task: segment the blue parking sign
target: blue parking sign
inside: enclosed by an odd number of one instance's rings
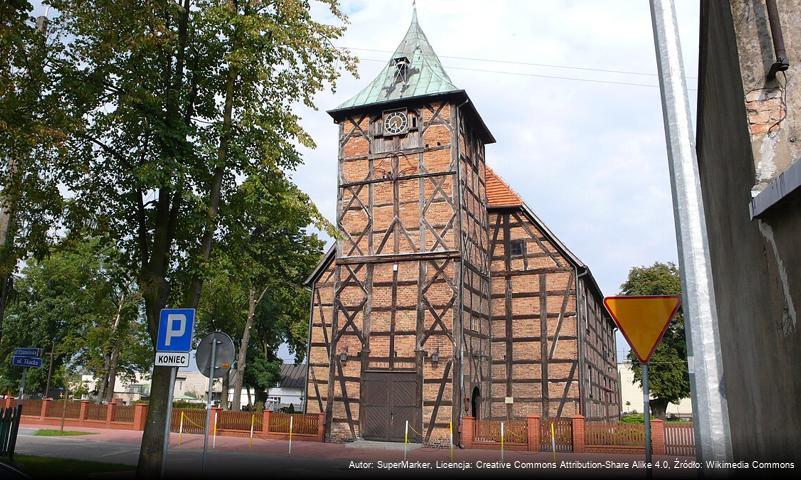
[[[185,309],[162,309],[160,313],[160,321],[157,339],[157,346],[156,350],[159,352],[187,352],[191,351],[191,344],[193,332],[195,313],[195,309]]]

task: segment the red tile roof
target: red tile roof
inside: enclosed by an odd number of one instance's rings
[[[486,190],[489,207],[519,207],[523,205],[521,197],[510,188],[490,167],[485,166],[486,180]]]

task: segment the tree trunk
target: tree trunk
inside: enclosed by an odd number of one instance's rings
[[[160,312],[167,304],[171,287],[166,280],[170,250],[177,227],[181,193],[180,188],[173,192],[167,186],[158,189],[155,224],[148,259],[146,217],[142,204],[142,191],[138,192],[137,204],[140,221],[139,230],[140,243],[142,247],[143,263],[139,281],[146,308],[146,314],[152,346],[155,350]],[[161,473],[167,416],[167,409],[172,400],[169,396],[169,387],[173,371],[171,367],[154,367],[152,378],[148,414],[142,438],[136,473],[138,479],[161,478]],[[179,108],[179,92],[184,83],[184,63],[188,40],[188,26],[190,18],[190,0],[184,0],[179,24],[178,45],[175,53],[176,65],[174,73],[167,67],[164,75],[171,79],[167,87],[167,100],[165,122],[169,127],[176,128],[181,119]]]
[[[169,399],[169,386],[172,367],[154,367],[151,382],[151,387],[147,418],[142,438],[136,476],[141,479],[159,478],[161,473],[161,464],[163,460],[163,443],[165,439],[164,430]],[[144,279],[140,281],[142,294],[145,300],[146,314],[150,335],[154,350],[158,331],[160,310],[166,307],[169,296],[169,286],[164,278],[163,267],[166,263],[159,260],[166,260],[167,252],[163,250],[160,256],[154,252],[153,259],[147,267],[150,272],[145,272]]]
[[[248,303],[248,310],[247,317],[240,345],[237,366],[235,371],[234,384],[234,395],[232,408],[239,411],[241,402],[241,392],[243,385],[246,362],[246,358],[250,337],[250,333],[255,315],[255,309],[266,293],[266,289],[262,291],[257,299],[255,288],[251,286],[249,290]]]
[[[228,398],[230,390],[230,369],[227,369],[223,375],[221,382],[220,408],[224,410],[229,410],[229,402]]]
[[[107,380],[107,388],[103,400],[110,403],[113,399],[116,382],[117,367],[119,355],[119,345],[115,345],[113,349],[109,364]]]
[[[651,413],[654,418],[658,418],[664,420],[666,419],[666,410],[669,403],[668,400],[661,398],[657,398],[649,401],[650,405]]]
[[[10,294],[12,278],[11,277],[14,266],[8,257],[10,254],[10,247],[12,243],[10,234],[12,213],[11,208],[3,205],[2,198],[0,198],[0,340],[2,340],[4,314],[5,308],[8,303],[8,298]],[[7,176],[13,178],[16,172],[16,163],[13,156],[9,159]],[[7,272],[6,267],[9,269]]]
[[[161,254],[150,257],[149,268],[145,268],[143,283],[152,290],[145,294],[147,288],[141,288],[146,301],[151,338],[155,344],[158,326],[159,311],[166,306],[170,290],[165,280],[165,272],[168,264],[169,250],[177,225],[178,206],[180,202],[180,195],[176,195],[171,210],[169,203],[169,191],[161,190],[157,207],[159,222],[166,213],[168,221],[157,225],[152,250]],[[143,434],[136,476],[142,479],[160,477],[163,458],[164,429],[168,402],[168,392],[172,369],[168,367],[155,367],[151,385],[151,392],[147,423]],[[231,67],[226,81],[225,102],[222,127],[216,165],[209,194],[207,217],[198,257],[201,262],[209,260],[220,202],[223,176],[225,172],[229,141],[231,135],[234,88],[237,72]],[[178,93],[184,82],[184,64],[190,8],[190,0],[184,0],[176,57],[175,81],[169,89],[167,121],[172,126],[178,110]],[[202,285],[201,275],[194,275],[185,297],[184,307],[196,308],[199,302]],[[154,282],[159,283],[158,293],[153,293]],[[236,39],[231,47],[236,50]],[[159,260],[158,269],[153,269]]]
[[[118,301],[118,309],[113,322],[110,334],[111,351],[105,359],[103,373],[104,377],[99,387],[97,397],[98,402],[106,401],[110,402],[113,397],[116,380],[116,371],[119,352],[119,340],[117,336],[121,319],[121,314],[125,299],[124,293]]]

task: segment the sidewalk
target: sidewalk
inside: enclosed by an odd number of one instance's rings
[[[248,438],[218,436],[214,450],[210,437],[207,473],[217,472],[230,474],[233,468],[238,475],[251,473],[260,476],[279,467],[282,473],[324,474],[328,477],[363,472],[386,474],[407,473],[408,466],[391,464],[404,460],[403,445],[380,445],[368,441],[363,445],[308,442],[292,442],[292,452],[290,457],[288,441],[254,438],[251,446]],[[504,452],[503,459],[508,465],[501,465],[501,451],[453,449],[453,466],[448,448],[415,447],[408,449],[406,457],[409,462],[420,462],[418,473],[478,473],[484,476],[501,473],[505,476],[511,473],[531,475],[539,473],[597,476],[642,478],[643,470],[631,465],[643,459],[639,456],[627,455],[573,454],[557,453],[555,457],[557,467],[563,462],[582,462],[568,464],[578,468],[543,468],[543,464],[554,462],[554,454],[546,452]],[[66,437],[39,437],[32,435],[37,428],[53,428],[49,426],[26,425],[20,431],[17,453],[50,456],[136,465],[142,432],[79,427],[68,429],[93,433],[93,435]],[[185,433],[179,442],[179,435],[174,433],[170,437],[168,468],[171,473],[186,475],[200,473],[203,442],[203,435]],[[658,478],[696,478],[695,469],[654,469],[654,476]],[[660,456],[653,459],[673,468],[675,457]],[[591,462],[605,463],[611,461],[614,468],[593,468]]]

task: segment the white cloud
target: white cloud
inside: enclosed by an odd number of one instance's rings
[[[488,162],[514,188],[573,251],[589,265],[605,294],[615,294],[632,266],[677,260],[673,215],[659,93],[656,87],[614,85],[497,73],[497,71],[658,85],[648,2],[638,1],[487,1],[421,0],[417,6],[420,24],[455,84],[466,90],[499,143],[487,147]],[[324,110],[336,107],[374,78],[406,31],[411,15],[411,2],[353,0],[342,2],[345,11],[350,13],[350,27],[338,45],[366,50],[353,50],[364,59],[359,66],[360,80],[344,75],[335,94],[322,93],[316,98],[320,111],[301,109],[303,124],[319,144],[317,149],[304,151],[306,162],[294,177],[331,221],[336,214],[337,129]],[[677,10],[686,69],[691,77],[697,70],[698,3],[691,0],[678,0]],[[644,73],[639,75],[523,65],[519,63],[535,63]],[[516,63],[478,61],[455,57],[503,60]],[[695,77],[690,78],[689,87],[695,87]]]

